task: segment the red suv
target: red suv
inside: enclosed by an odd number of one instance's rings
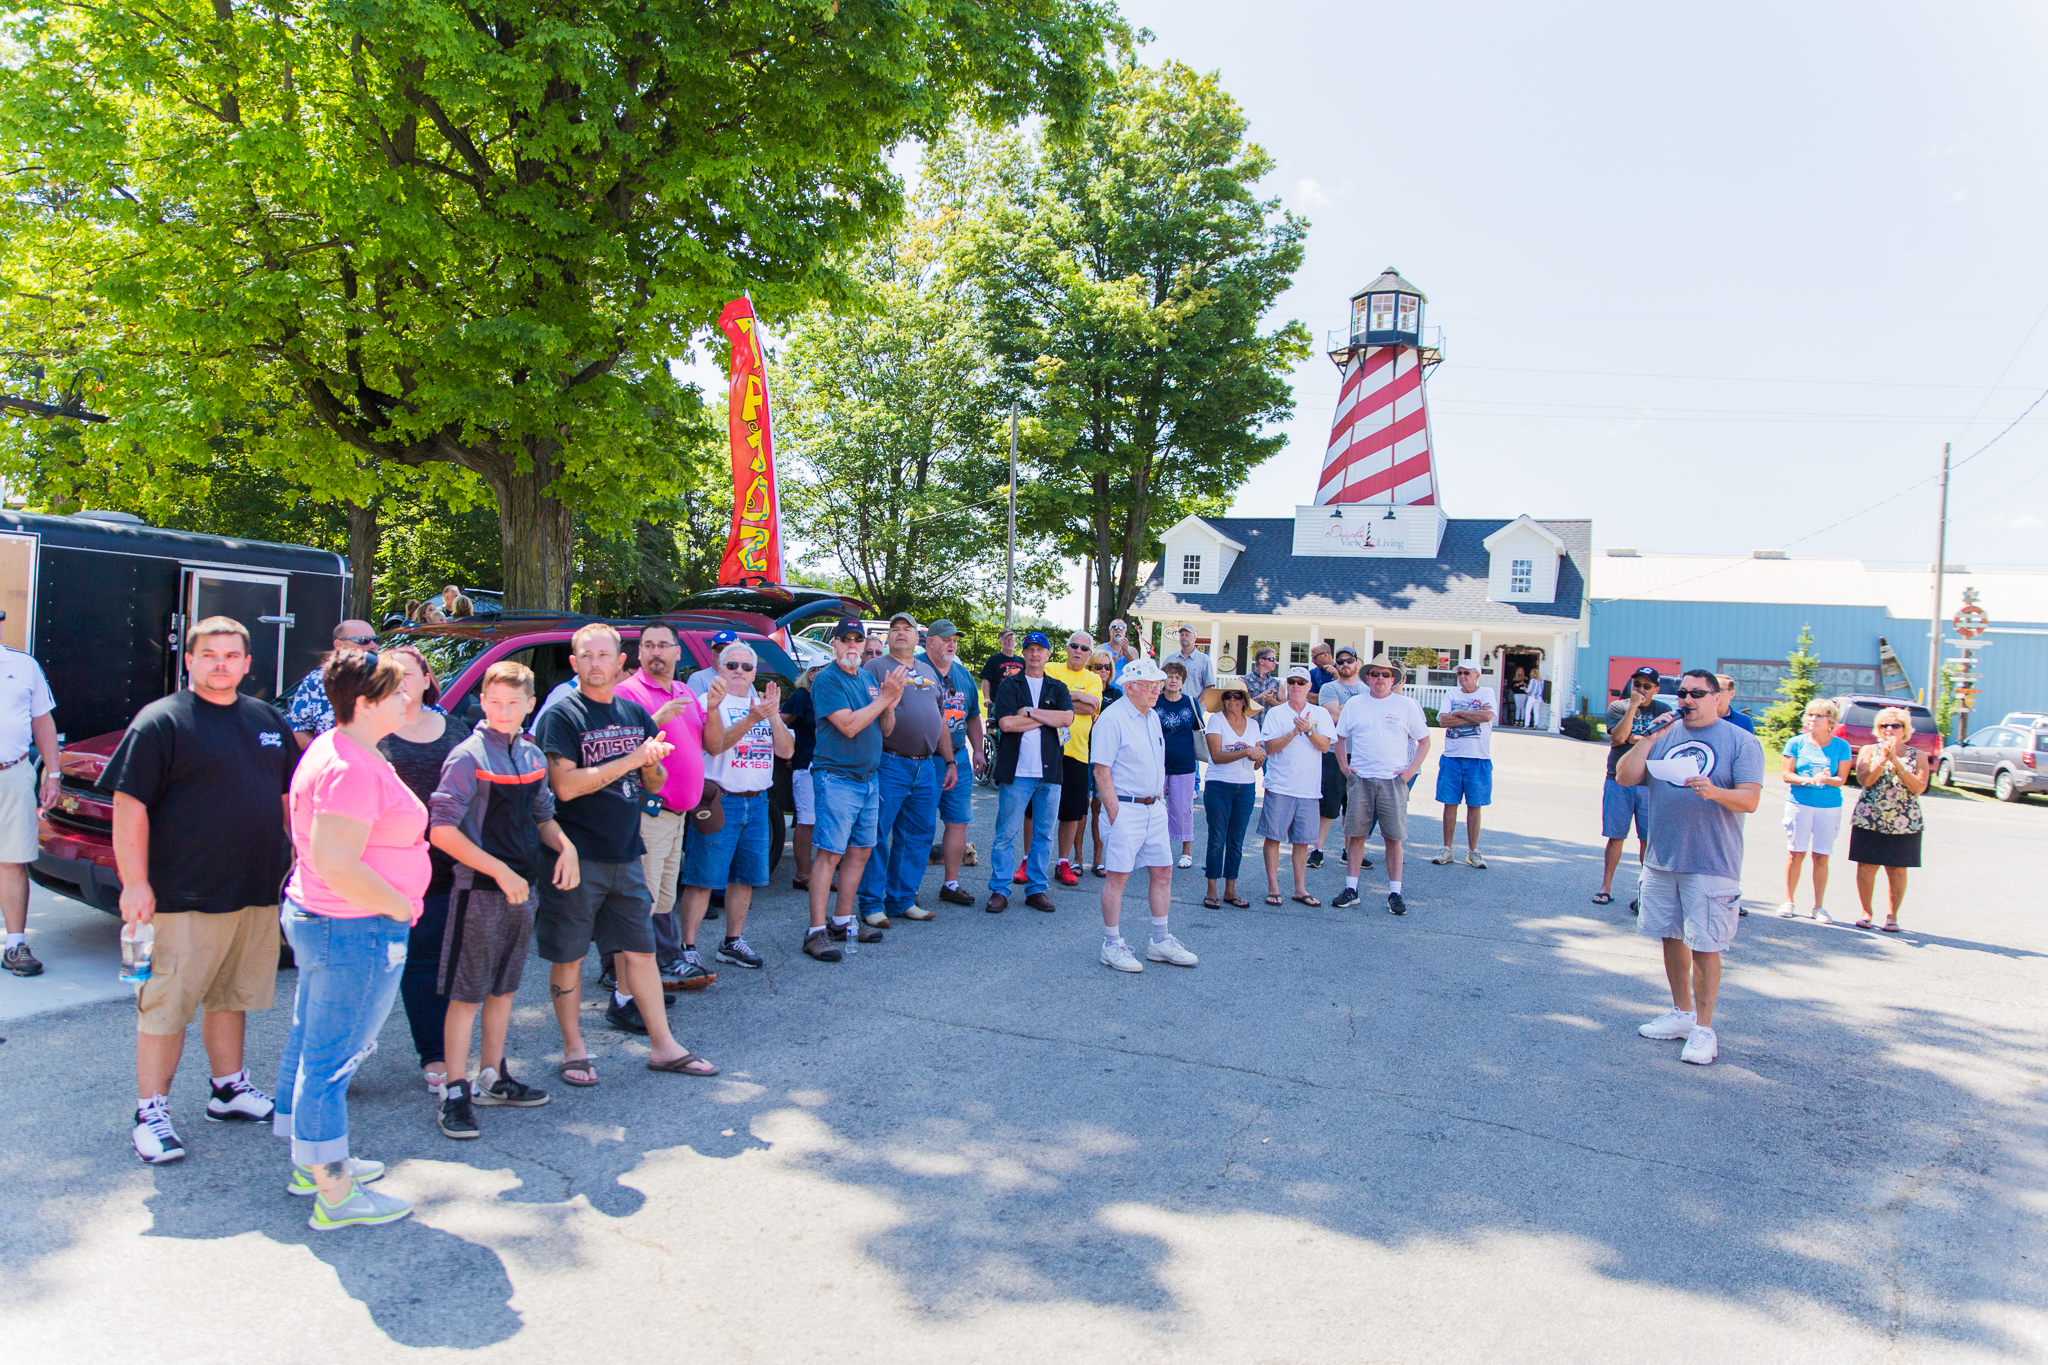
[[[1878,711],[1887,708],[1896,708],[1908,714],[1910,724],[1908,745],[1922,754],[1925,772],[1932,772],[1943,745],[1932,711],[1922,704],[1904,699],[1875,695],[1847,695],[1832,699],[1840,710],[1837,732],[1854,750],[1878,741],[1872,723]]]
[[[786,697],[803,669],[792,649],[806,656],[816,648],[793,640],[790,629],[817,616],[866,615],[866,604],[813,590],[804,604],[776,619],[750,611],[709,609],[671,612],[657,618],[601,618],[568,613],[518,611],[439,625],[399,628],[379,638],[384,646],[406,643],[417,647],[430,659],[441,690],[439,704],[453,717],[475,724],[481,719],[478,691],[482,674],[492,663],[508,658],[527,665],[536,675],[537,693],[543,700],[558,683],[571,679],[570,640],[581,625],[608,619],[621,633],[629,664],[636,663],[639,628],[657,619],[674,627],[685,651],[680,677],[715,664],[714,635],[728,629],[754,648],[759,660],[758,683],[777,681]],[[60,750],[60,794],[40,823],[40,855],[31,873],[39,883],[113,914],[118,912],[119,883],[111,845],[111,795],[96,785],[122,736],[119,731],[74,742]],[[778,863],[786,841],[787,817],[794,809],[787,766],[778,760],[776,781],[771,791],[771,868]]]

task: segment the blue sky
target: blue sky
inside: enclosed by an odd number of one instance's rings
[[[1305,265],[1275,315],[1302,319],[1319,338],[1342,323],[1349,294],[1390,264],[1424,289],[1447,356],[1428,387],[1445,505],[1452,516],[1592,517],[1595,543],[1659,552],[1742,553],[1759,548],[1925,566],[1933,558],[1934,485],[1855,514],[1937,471],[1944,440],[1967,457],[2048,389],[2048,255],[2043,252],[2048,162],[2048,84],[2041,79],[2048,12],[2018,4],[1722,6],[1290,3],[1282,6],[1126,0],[1125,15],[1157,35],[1144,54],[1219,72],[1277,165],[1267,189],[1311,221]],[[1978,566],[2048,566],[2048,402],[1954,477],[1949,560]],[[1320,354],[1297,371],[1289,443],[1240,492],[1236,515],[1284,515],[1311,498],[1336,395],[1335,369]]]

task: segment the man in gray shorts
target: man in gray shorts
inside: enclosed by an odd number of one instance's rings
[[[1375,658],[1364,670],[1368,691],[1345,701],[1337,728],[1336,759],[1348,783],[1345,842],[1347,861],[1346,889],[1332,902],[1338,909],[1358,903],[1358,880],[1368,837],[1377,825],[1384,842],[1388,880],[1388,909],[1394,916],[1406,915],[1402,876],[1409,785],[1426,758],[1432,740],[1422,711],[1415,699],[1394,690],[1402,665],[1387,658]]]
[[[1646,788],[1649,811],[1649,841],[1638,933],[1660,939],[1673,1008],[1638,1030],[1646,1039],[1685,1040],[1681,1061],[1702,1065],[1714,1062],[1719,1046],[1712,1022],[1721,972],[1721,955],[1733,943],[1739,922],[1743,849],[1742,817],[1758,807],[1765,763],[1758,739],[1718,716],[1719,681],[1713,672],[1689,670],[1680,678],[1678,718],[1634,739],[1616,767],[1616,780],[1625,786]]]
[[[718,1070],[680,1045],[669,1032],[655,960],[651,894],[643,870],[645,847],[640,830],[643,788],[658,788],[667,778],[661,764],[671,751],[645,707],[613,693],[624,667],[620,636],[612,626],[595,622],[578,630],[571,642],[579,687],[543,712],[535,739],[548,759],[548,781],[556,801],[556,822],[577,850],[582,880],[572,889],[558,889],[544,870],[533,938],[540,956],[550,964],[550,992],[565,1045],[561,1079],[574,1086],[596,1085],[598,1077],[580,1032],[581,967],[594,937],[619,955],[618,981],[629,993],[614,990],[605,1017],[615,1028],[649,1036],[649,1069],[708,1076]]]
[[[1262,817],[1265,867],[1269,885],[1267,905],[1282,905],[1278,876],[1278,855],[1281,842],[1292,843],[1295,901],[1314,907],[1322,903],[1308,892],[1305,883],[1309,853],[1316,839],[1321,798],[1322,756],[1332,746],[1333,730],[1328,712],[1309,701],[1310,676],[1308,667],[1294,664],[1286,673],[1285,700],[1267,711],[1262,720],[1262,738],[1268,755]]]

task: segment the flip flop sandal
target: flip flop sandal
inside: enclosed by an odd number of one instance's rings
[[[647,1069],[659,1072],[705,1077],[717,1076],[720,1069],[698,1055],[686,1050],[681,1056],[666,1062],[657,1062],[651,1059],[646,1064]]]
[[[1283,898],[1277,892],[1269,895],[1265,898],[1265,904],[1272,906],[1280,906],[1284,904]]]
[[[1205,897],[1202,902],[1203,908],[1214,909],[1221,909],[1221,903],[1216,897]]]
[[[1866,917],[1858,920],[1854,922],[1854,927],[1865,929],[1870,929],[1874,927],[1874,923],[1871,919]]]
[[[1312,907],[1320,907],[1322,902],[1310,894],[1299,893],[1292,897],[1293,901]]]
[[[1592,896],[1592,903],[1600,905],[1607,905],[1612,903],[1613,897],[1611,893],[1605,892],[1597,893]]]
[[[581,1088],[593,1087],[600,1082],[593,1058],[584,1057],[580,1058],[567,1059],[557,1065],[556,1069],[558,1076],[564,1083]],[[575,1079],[569,1074],[572,1070],[587,1075],[588,1079],[580,1080]]]
[[[1227,898],[1227,903],[1238,908],[1249,908],[1250,902],[1244,898],[1238,897]]]
[[[1881,926],[1881,932],[1892,933],[1898,933],[1902,932],[1900,926],[1895,922],[1888,922]]]
[[[809,890],[809,882],[808,878],[800,877],[793,877],[791,884],[793,889],[802,890]]]

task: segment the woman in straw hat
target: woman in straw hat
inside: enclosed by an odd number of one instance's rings
[[[1252,718],[1262,709],[1252,700],[1244,677],[1230,674],[1204,690],[1199,703],[1207,718],[1203,733],[1211,766],[1202,792],[1207,819],[1206,908],[1219,908],[1224,899],[1237,908],[1248,908],[1250,902],[1239,895],[1236,884],[1242,862],[1243,846],[1256,798],[1258,771],[1267,759],[1259,727]],[[1218,897],[1218,879],[1224,882],[1222,899]]]

